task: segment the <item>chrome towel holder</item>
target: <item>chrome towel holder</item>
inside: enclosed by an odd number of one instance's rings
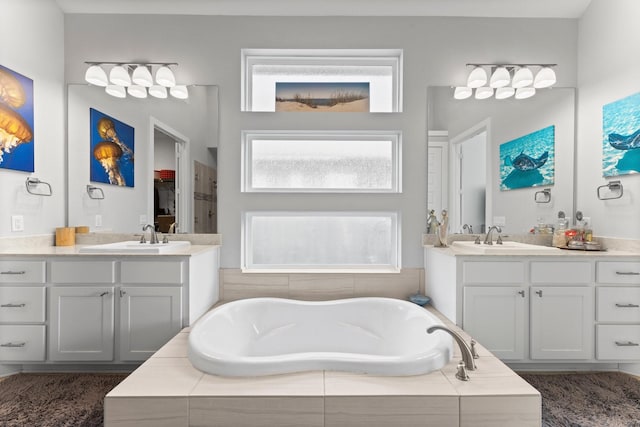
[[[86,185],[86,190],[88,195],[90,199],[99,200],[105,199],[104,194],[104,193],[102,189],[98,187],[90,185]]]
[[[534,197],[534,201],[537,203],[550,203],[551,199],[551,190],[552,189],[548,188],[543,189],[543,190],[535,192]],[[541,195],[541,197],[538,196]]]
[[[29,194],[40,196],[52,196],[52,189],[50,184],[39,179],[34,177],[27,177],[25,183],[26,189]],[[47,186],[47,193],[34,191],[39,185]]]
[[[606,184],[597,187],[597,196],[599,200],[607,200],[618,199],[623,196],[623,186],[620,180],[615,181],[611,181]],[[605,193],[604,197],[601,191],[602,188],[607,188],[611,194],[608,198]]]

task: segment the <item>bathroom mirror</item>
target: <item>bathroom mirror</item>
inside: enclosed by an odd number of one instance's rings
[[[67,157],[67,224],[71,226],[86,225],[93,231],[140,233],[144,224],[155,224],[165,233],[173,223],[172,232],[193,233],[216,232],[217,213],[216,198],[216,159],[218,140],[218,87],[211,85],[193,85],[188,87],[189,97],[185,100],[171,98],[161,99],[151,98],[141,99],[130,97],[119,99],[106,94],[103,88],[81,84],[69,84],[68,89]],[[91,140],[103,139],[114,141],[114,136],[104,138],[104,132],[92,132],[91,110],[117,123],[132,131],[128,138],[118,135],[126,145],[131,145],[129,172],[126,185],[110,184],[108,180],[96,178],[96,169],[103,175],[108,168],[123,168],[120,152],[115,148],[115,155],[95,162],[95,145]],[[88,191],[87,185],[100,190],[101,198],[94,197],[95,191]]]
[[[555,223],[558,211],[563,210],[570,219],[574,211],[575,94],[575,88],[538,89],[535,96],[522,100],[511,98],[503,100],[492,98],[481,100],[470,98],[456,101],[453,96],[454,89],[450,87],[429,87],[427,92],[428,106],[428,178],[427,213],[433,209],[439,219],[444,208],[449,212],[450,233],[468,233],[470,227],[474,233],[483,233],[490,225],[500,225],[504,233],[515,234],[527,233],[540,223]],[[536,147],[536,131],[552,131],[551,144],[544,148]],[[549,188],[543,199],[535,194]],[[518,153],[507,153],[513,148],[517,148]],[[541,165],[545,165],[545,172],[540,175]],[[511,185],[516,177],[520,185]]]

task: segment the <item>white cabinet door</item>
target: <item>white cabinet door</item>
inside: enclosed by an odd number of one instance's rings
[[[525,321],[527,313],[527,294],[525,288],[513,286],[505,287],[491,287],[465,286],[464,292],[463,329],[500,359],[507,360],[517,360],[525,358]]]
[[[531,359],[592,359],[594,355],[594,331],[593,327],[594,311],[593,288],[587,287],[573,287],[550,286],[546,287],[531,287],[530,321]]]
[[[120,359],[130,361],[145,360],[180,331],[182,324],[182,308],[181,287],[123,287],[119,289],[120,309]]]
[[[54,361],[113,361],[114,325],[114,288],[105,286],[97,287],[87,285],[70,287],[62,286],[50,288],[49,298],[50,320],[49,358]]]

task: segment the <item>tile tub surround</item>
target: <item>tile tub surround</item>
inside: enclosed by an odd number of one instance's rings
[[[327,371],[316,371],[257,377],[224,377],[206,374],[194,368],[187,358],[188,329],[184,329],[107,395],[105,401],[105,426],[275,426],[404,426],[539,426],[541,422],[541,398],[538,392],[480,345],[477,371],[468,372],[472,381],[464,382],[455,379],[456,366],[461,357],[457,346],[453,360],[441,370],[418,376],[390,377]],[[468,340],[468,336],[432,308],[428,309]]]

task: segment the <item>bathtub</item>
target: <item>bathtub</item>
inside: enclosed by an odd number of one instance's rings
[[[406,301],[387,298],[367,297],[330,301],[312,302],[273,298],[257,298],[234,301],[218,307],[204,315],[194,326],[189,334],[188,357],[194,366],[203,372],[224,376],[256,376],[315,370],[330,370],[395,376],[418,375],[440,369],[449,362],[453,354],[451,337],[443,332],[425,333],[430,325],[442,325],[439,319],[421,307]]]

